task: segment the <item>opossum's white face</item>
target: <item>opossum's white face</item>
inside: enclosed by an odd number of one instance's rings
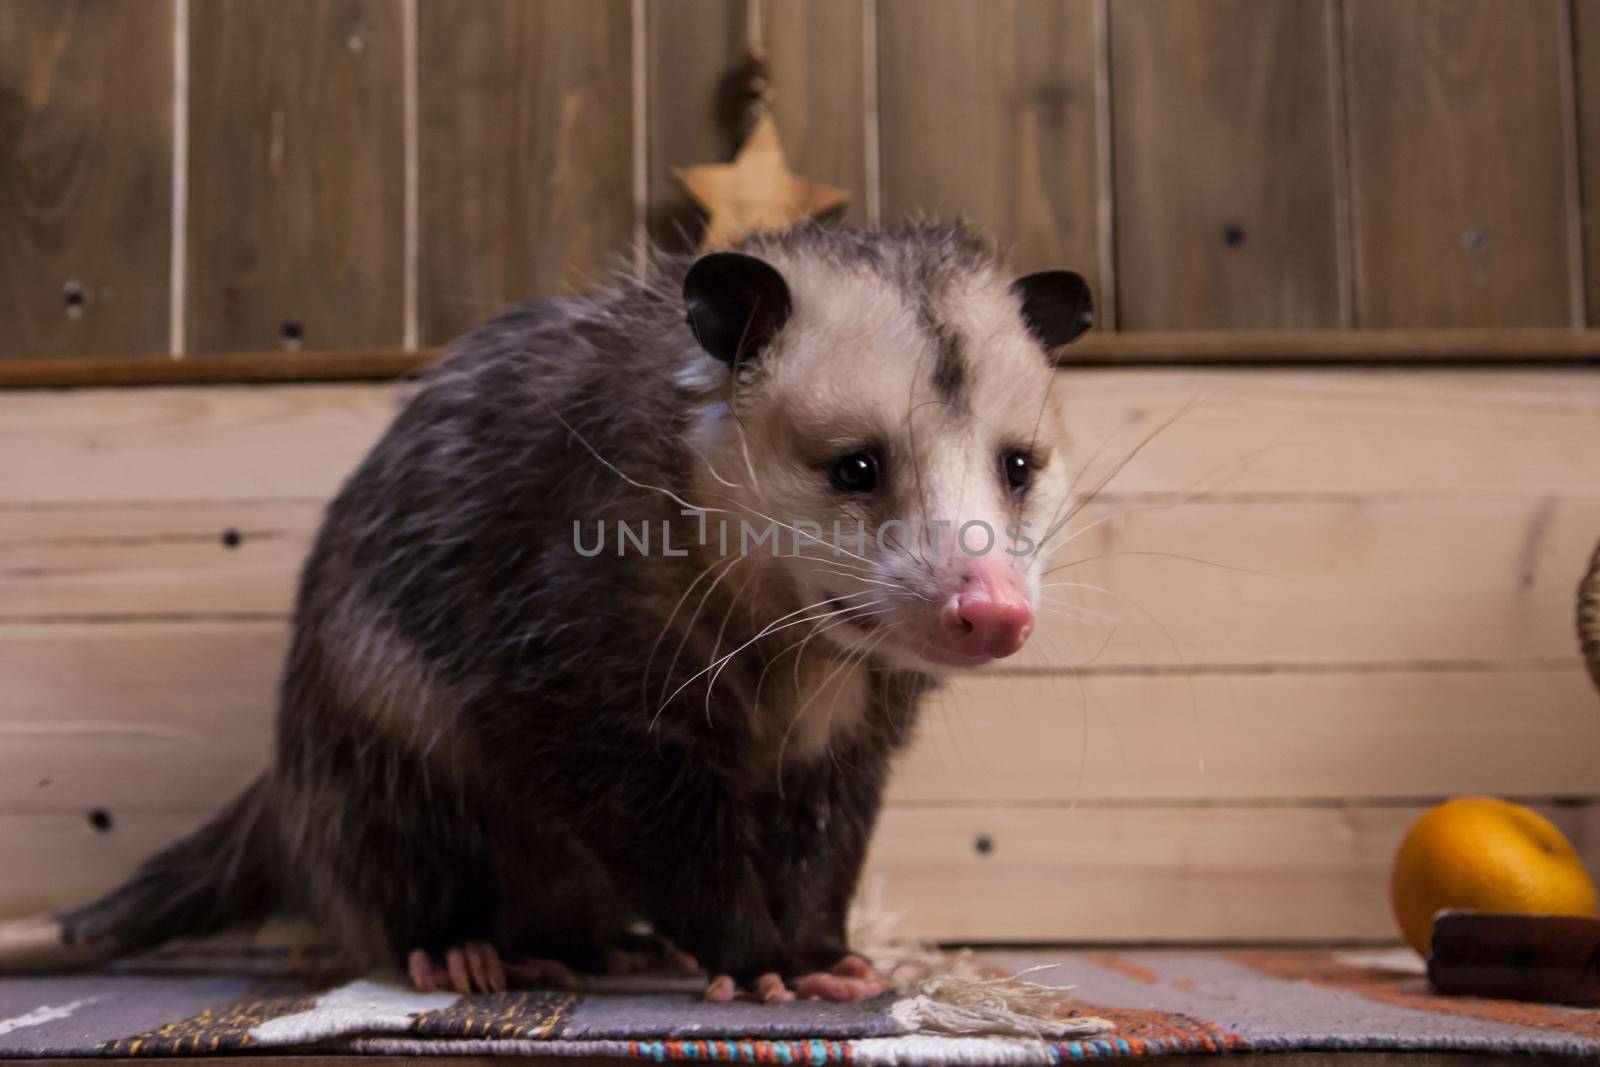
[[[766,565],[784,567],[801,597],[809,624],[794,632],[918,670],[975,666],[1018,652],[1032,632],[1044,555],[1066,510],[1071,481],[1055,374],[1020,292],[995,272],[948,270],[919,285],[891,286],[872,268],[773,258],[791,303],[789,312],[753,361],[735,363],[731,409],[709,411],[698,435],[732,512],[759,533],[775,528],[778,543],[753,546],[753,533],[729,550],[774,557]],[[1089,312],[1084,306],[1067,308],[1081,333]],[[1054,285],[1083,286],[1075,275],[1051,275]],[[741,322],[744,333],[765,327]]]

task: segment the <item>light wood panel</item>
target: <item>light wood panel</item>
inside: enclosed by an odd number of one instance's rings
[[[1329,0],[1225,0],[1199,5],[1190,0],[1117,0],[1110,6],[1119,327],[1125,329],[1325,327],[1341,325],[1340,216],[1335,122],[1333,7]]]
[[[1092,488],[1152,432],[1157,435],[1116,474],[1106,491],[1124,499],[1153,493],[1187,499],[1202,489],[1212,498],[1494,496],[1584,498],[1600,497],[1600,451],[1592,447],[1594,422],[1600,417],[1600,375],[1588,372],[1198,371],[1073,370],[1061,384],[1078,462],[1100,451],[1079,487]],[[0,501],[15,504],[325,499],[381,433],[406,386],[307,385],[248,388],[171,388],[0,393],[0,453],[14,459],[0,467]]]
[[[1038,632],[1007,670],[1078,666],[1097,672],[1139,665],[1171,670],[1187,665],[1255,669],[1271,665],[1311,668],[1374,664],[1523,663],[1572,656],[1571,592],[1600,533],[1600,500],[1529,499],[1216,502],[1203,498],[1172,505],[1118,502],[1092,507],[1067,532],[1085,531],[1063,549],[1047,587]],[[291,609],[297,574],[321,517],[321,503],[66,506],[0,511],[0,619],[284,618]]]
[[[441,343],[520,301],[591,289],[629,265],[625,255],[634,238],[630,0],[545,0],[531,4],[510,0],[471,4],[425,0],[418,6],[420,202],[420,334],[426,343]]]
[[[180,623],[0,626],[0,759],[8,768],[0,792],[0,811],[81,811],[98,806],[113,811],[218,808],[266,766],[270,750],[270,727],[288,631],[284,623]]]
[[[403,275],[405,254],[403,77],[400,5],[386,0],[212,0],[191,5],[186,350],[213,351],[398,343],[403,335]]]
[[[1024,810],[979,807],[936,810],[890,808],[881,820],[865,882],[899,918],[897,934],[943,940],[1169,941],[1191,939],[1199,932],[1216,939],[1394,938],[1386,888],[1394,849],[1421,807],[1387,807]],[[201,812],[133,812],[115,818],[110,832],[96,832],[79,813],[0,815],[0,860],[12,874],[0,887],[0,915],[51,911],[82,902],[114,886],[144,856],[198,825]],[[1593,855],[1597,810],[1584,806],[1540,808]]]
[[[1366,327],[1556,325],[1573,322],[1569,219],[1568,148],[1562,82],[1565,14],[1561,0],[1413,0],[1348,0],[1344,3],[1358,324]]]
[[[1387,888],[1394,852],[1420,807],[1263,809],[1215,808],[1155,811],[1090,809],[1072,811],[992,809],[890,810],[884,814],[873,848],[871,870],[881,874],[884,905],[905,912],[901,924],[910,933],[951,940],[1159,941],[1188,939],[1201,929],[1214,939],[1394,938]],[[1594,856],[1595,807],[1541,808]],[[974,847],[981,836],[992,846],[986,854]]]
[[[1062,560],[1119,552],[1063,573],[1128,595],[1160,623],[1115,599],[1082,594],[1079,605],[1125,613],[1127,621],[1081,678],[1046,671],[1051,644],[1087,645],[1104,621],[1073,630],[1051,615],[1029,660],[962,681],[932,706],[893,783],[875,862],[894,906],[910,905],[909,928],[929,936],[1044,939],[1388,936],[1383,890],[1390,850],[1420,805],[1459,792],[1597,798],[1600,716],[1566,633],[1570,581],[1600,520],[1600,457],[1591,446],[1600,415],[1600,377],[1586,372],[1521,372],[1072,371],[1063,379],[1079,461],[1102,449],[1084,483],[1092,486],[1170,413],[1202,400],[1150,443],[1079,522],[1130,509],[1074,541]],[[294,569],[324,501],[386,424],[401,388],[385,385],[12,393],[0,397],[0,518],[0,811],[0,857],[24,847],[43,860],[0,893],[0,910],[82,900],[237,791],[264,764]],[[86,818],[96,808],[111,815],[113,831],[96,835]],[[1575,825],[1591,857],[1599,845],[1583,816]],[[1144,552],[1190,555],[1225,565],[1211,567]]]
[[[0,917],[58,912],[87,902],[116,886],[147,856],[202,824],[207,814],[199,811],[131,813],[115,817],[110,831],[100,832],[90,825],[83,813],[66,812],[43,815],[0,812],[0,861],[7,873],[0,883]]]
[[[394,386],[290,386],[256,388],[97,390],[72,393],[16,393],[0,396],[0,452],[22,461],[0,465],[0,499],[9,504],[207,501],[282,499],[321,500],[328,498],[388,424],[399,394]]]
[[[1574,657],[1549,666],[1494,665],[1483,668],[1219,671],[1199,674],[963,678],[927,709],[918,742],[896,775],[894,795],[898,801],[1063,804],[1109,798],[1127,801],[1172,800],[1428,798],[1467,793],[1600,796],[1600,698]]]
[[[321,502],[296,504],[213,504],[50,508],[0,512],[0,619],[72,619],[195,616],[216,618],[285,617],[292,608],[297,576],[322,516]]]
[[[173,96],[171,3],[133,0],[0,0],[0,102],[0,299],[0,358],[166,352],[169,346],[169,280]]]
[[[927,709],[919,739],[895,780],[897,801],[1062,804],[1092,800],[1416,798],[1475,791],[1527,795],[1600,795],[1600,706],[1574,656],[1548,663],[1215,670],[1153,674],[1139,668],[1085,677],[983,675],[960,678]],[[0,809],[33,810],[95,805],[145,809],[220,805],[263,764],[288,626],[283,621],[206,621],[0,624]],[[152,766],[185,767],[184,774],[149,775]]]
[[[1201,497],[1168,505],[1121,501],[1087,509],[1062,535],[1071,538],[1048,567],[1039,639],[1015,660],[1018,665],[1223,665],[1513,661],[1568,656],[1574,651],[1570,613],[1573,589],[1600,537],[1600,499],[1533,498],[1308,500],[1291,497],[1239,502]]]
[[[969,218],[1006,248],[1019,272],[1058,266],[1080,271],[1100,294],[1109,280],[1099,278],[1096,215],[1098,204],[1094,8],[1092,0],[946,0],[934,5],[912,0],[881,0],[878,7],[883,210],[886,222],[924,215]]]

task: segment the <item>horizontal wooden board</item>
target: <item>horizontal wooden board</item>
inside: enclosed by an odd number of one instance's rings
[[[901,764],[893,790],[897,800],[924,803],[1012,801],[1050,803],[1108,799],[1428,797],[1466,793],[1600,795],[1600,698],[1576,661],[1545,667],[1241,672],[1025,677],[986,676],[961,678],[924,711],[917,742]]]
[[[202,824],[207,815],[198,810],[114,813],[108,830],[96,830],[83,813],[19,814],[0,809],[0,865],[8,872],[0,884],[0,917],[53,913],[88,902],[121,883],[144,858]]]
[[[893,793],[902,802],[1058,803],[1078,800],[1390,797],[1422,797],[1477,791],[1527,795],[1600,795],[1593,754],[1600,749],[1600,704],[1576,661],[1547,665],[1385,670],[1223,671],[1189,674],[1117,673],[1086,677],[981,675],[964,677],[927,709],[917,744],[903,762]],[[48,811],[104,806],[158,809],[221,804],[264,765],[287,629],[283,622],[186,623],[0,624],[0,809]],[[151,774],[155,768],[183,768],[182,774]]]
[[[186,624],[0,627],[0,761],[6,780],[0,787],[0,810],[81,811],[100,806],[114,811],[205,807],[221,805],[267,765],[277,682],[287,645],[287,629],[281,622],[224,625]]]
[[[870,863],[888,909],[903,912],[902,928],[919,936],[949,940],[1091,941],[1250,940],[1396,937],[1387,888],[1394,852],[1421,807],[1355,807],[1167,810],[1043,809],[888,810],[881,821]],[[1542,807],[1595,860],[1600,809]]]
[[[0,519],[0,618],[113,618],[188,615],[219,617],[283,616],[291,610],[297,576],[323,512],[319,503],[243,503],[47,507],[6,511]]]
[[[1539,499],[1214,501],[1203,498],[1171,505],[1126,501],[1092,505],[1067,528],[1043,593],[1039,631],[1008,668],[1221,665],[1234,666],[1510,662],[1570,657],[1574,650],[1570,613],[1572,590],[1600,533],[1600,501]],[[0,619],[76,619],[190,616],[254,618],[289,614],[300,566],[322,515],[319,503],[216,503],[40,507],[0,512]]]
[[[1073,368],[1134,365],[1312,366],[1334,364],[1495,367],[1591,363],[1600,358],[1600,331],[1556,328],[1414,330],[1192,330],[1119,333],[1093,332],[1061,353],[1060,365]],[[0,389],[124,385],[243,384],[280,382],[387,381],[418,371],[439,357],[438,348],[379,347],[317,350],[196,353],[177,360],[167,355],[87,356],[68,361],[27,356],[0,361]]]
[[[327,386],[162,388],[136,391],[94,390],[64,394],[8,394],[0,398],[0,450],[17,460],[0,469],[0,500],[7,504],[160,501],[322,500],[328,498],[384,429],[395,409],[398,386]]]
[[[1082,487],[1093,487],[1151,434],[1156,436],[1107,486],[1114,493],[1273,495],[1600,497],[1600,450],[1592,446],[1600,413],[1600,373],[1589,371],[1229,371],[1080,369],[1066,372],[1063,392],[1079,458],[1099,453]],[[388,423],[400,385],[306,385],[249,388],[191,387],[0,394],[0,452],[15,460],[0,468],[0,500],[8,504],[131,501],[325,499]]]
[[[1321,808],[1045,809],[964,808],[934,811],[890,807],[881,820],[863,886],[874,907],[898,914],[897,934],[947,940],[1066,940],[1094,942],[1249,939],[1394,938],[1386,885],[1394,850],[1420,807],[1327,807]],[[0,863],[13,873],[0,886],[0,915],[54,910],[83,902],[114,886],[140,859],[189,830],[203,817],[198,811],[114,813],[109,831],[97,832],[81,814],[0,814]],[[1592,806],[1543,808],[1593,860],[1600,813]]]

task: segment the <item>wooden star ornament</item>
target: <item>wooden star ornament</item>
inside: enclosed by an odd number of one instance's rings
[[[763,113],[731,163],[702,165],[674,170],[674,176],[709,217],[701,247],[707,249],[725,246],[754,231],[783,229],[804,218],[823,214],[848,202],[848,191],[798,176],[789,169],[777,128],[770,114]]]

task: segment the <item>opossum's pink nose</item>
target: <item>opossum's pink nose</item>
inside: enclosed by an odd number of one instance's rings
[[[1009,575],[980,572],[966,577],[960,591],[952,595],[941,608],[940,617],[943,646],[958,658],[975,662],[1008,656],[1019,650],[1030,635],[1034,624],[1033,611],[1024,592]]]

